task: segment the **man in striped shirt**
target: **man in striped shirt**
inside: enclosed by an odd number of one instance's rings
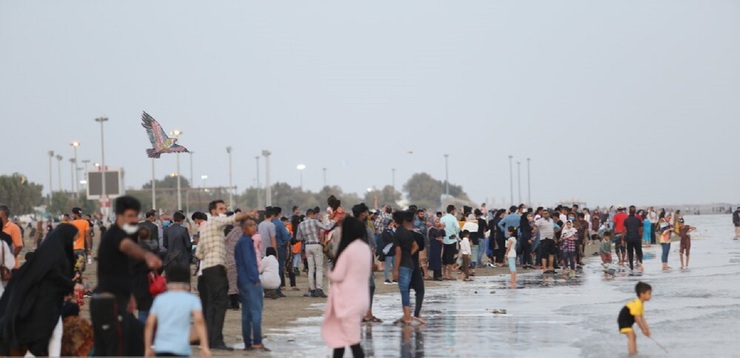
[[[323,291],[323,276],[324,264],[323,241],[320,234],[320,230],[328,231],[331,228],[316,220],[316,213],[313,209],[309,209],[306,214],[306,218],[297,228],[296,240],[304,242],[306,255],[308,264],[309,290],[303,297],[326,297]]]

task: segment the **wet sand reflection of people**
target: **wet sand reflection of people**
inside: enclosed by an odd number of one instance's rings
[[[401,352],[400,356],[404,358],[417,358],[424,357],[424,339],[422,331],[419,327],[404,326],[401,330]],[[415,333],[412,342],[412,332]]]

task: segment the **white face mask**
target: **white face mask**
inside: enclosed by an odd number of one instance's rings
[[[132,235],[137,233],[138,229],[138,226],[129,224],[127,223],[128,224],[124,224],[122,228],[128,235]]]
[[[218,217],[223,218],[227,217],[227,215],[223,213],[220,213],[218,216]]]

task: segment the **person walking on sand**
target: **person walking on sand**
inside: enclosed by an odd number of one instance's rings
[[[669,270],[672,268],[668,264],[668,258],[670,250],[671,242],[671,233],[674,227],[670,224],[671,220],[671,215],[665,216],[662,212],[659,222],[659,241],[661,245],[662,251],[661,259],[662,265],[662,270]]]
[[[398,212],[394,214],[394,219],[399,226],[394,235],[395,262],[394,275],[394,280],[397,280],[402,300],[403,316],[401,324],[410,325],[412,322],[410,296],[410,287],[414,269],[413,260],[413,255],[419,251],[419,247],[411,233],[413,216],[412,218],[404,214],[408,212]]]
[[[680,239],[680,246],[679,253],[680,255],[681,269],[689,269],[689,258],[691,246],[691,237],[690,233],[696,229],[696,227],[690,226],[684,224],[684,219],[680,217],[679,222],[681,226],[679,233]],[[684,259],[684,253],[685,255],[685,262]]]
[[[455,205],[448,205],[446,209],[447,214],[442,217],[440,221],[445,231],[445,236],[442,243],[444,244],[442,256],[443,266],[443,279],[448,280],[453,280],[452,275],[452,266],[455,262],[456,246],[460,227],[459,223],[455,217]]]
[[[506,255],[511,276],[511,288],[516,288],[517,286],[516,282],[517,268],[516,262],[517,258],[516,249],[516,245],[517,241],[516,236],[516,228],[510,226],[507,230]]]
[[[254,219],[248,218],[240,223],[243,233],[236,245],[234,254],[237,267],[237,281],[242,307],[242,336],[246,351],[256,350],[270,352],[262,343],[263,337],[262,333],[263,291],[258,260],[259,253],[255,244],[257,232],[257,225]],[[274,277],[275,284],[279,287],[279,277]],[[270,247],[270,253],[275,253],[274,247]]]
[[[642,263],[643,259],[643,255],[639,230],[643,225],[640,220],[636,215],[636,210],[635,206],[629,206],[629,217],[624,221],[625,233],[625,240],[627,247],[627,251],[630,269],[632,272],[634,269],[634,259],[636,258],[639,270],[643,272],[643,267]]]
[[[740,206],[738,206],[732,215],[733,223],[735,227],[735,235],[734,240],[736,240],[740,239]]]
[[[321,329],[324,342],[333,350],[333,357],[338,358],[343,357],[347,346],[351,348],[354,358],[365,357],[361,344],[361,323],[370,306],[370,294],[367,279],[371,275],[372,257],[372,252],[364,239],[366,228],[363,223],[352,217],[346,217],[342,223],[342,234],[334,261],[334,268],[327,273],[332,283],[330,288],[323,321]]]

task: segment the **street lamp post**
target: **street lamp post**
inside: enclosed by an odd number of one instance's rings
[[[49,206],[51,206],[52,202],[53,191],[52,184],[53,179],[52,176],[52,163],[54,156],[54,151],[49,150],[51,151],[48,151],[49,159]]]
[[[303,171],[306,167],[305,165],[301,164],[300,164],[296,167],[299,172],[300,181],[299,182],[299,186],[302,190],[303,188]]]
[[[269,157],[271,154],[271,152],[267,150],[262,150],[262,154],[265,158],[266,186],[265,194],[266,198],[266,202],[265,203],[267,207],[272,206],[271,190],[270,175],[270,166]]]
[[[181,186],[180,157],[180,152],[176,153],[177,177],[177,210],[182,209]],[[171,130],[170,135],[177,139],[184,133],[181,131],[176,129],[172,131]]]
[[[153,158],[151,159],[152,173],[151,193],[152,199],[152,210],[156,210],[157,205],[156,204],[156,184],[155,163],[155,159]]]
[[[521,162],[519,161],[517,161],[518,179],[518,195],[519,203],[522,203],[521,186]]]
[[[257,209],[261,209],[263,207],[262,204],[262,200],[260,182],[260,173],[259,168],[260,168],[259,164],[260,156],[255,156],[256,162],[256,173],[257,205]]]
[[[80,184],[84,184],[86,188],[88,187],[89,179],[87,174],[88,170],[88,164],[92,161],[88,159],[86,159],[81,161],[84,165],[84,171],[85,175],[84,180],[80,181]]]
[[[328,169],[324,167],[323,169],[322,167],[323,173],[323,187],[326,187],[327,185],[326,176],[327,170]]]
[[[226,151],[228,155],[229,175],[229,201],[230,207],[233,211],[234,207],[233,196],[233,191],[232,170],[232,147],[227,145],[226,150]]]
[[[527,198],[528,206],[530,207],[532,206],[531,197],[531,191],[530,172],[530,158],[527,158]]]
[[[513,196],[513,170],[512,161],[513,157],[514,156],[510,155],[507,157],[509,158],[510,170],[510,195],[511,205],[514,205]]]
[[[445,178],[445,195],[448,196],[449,196],[449,177],[448,164],[448,160],[449,154],[444,154],[445,160],[445,173],[446,171]]]
[[[78,165],[78,148],[80,145],[79,141],[74,141],[69,144],[73,147],[74,151],[74,163],[75,161],[74,170],[74,181],[73,188],[75,193],[75,197],[78,197],[79,193],[79,186]]]
[[[61,169],[61,162],[63,158],[61,155],[57,154],[56,157],[56,158],[58,161],[58,184],[59,192],[62,192],[62,188]]]
[[[194,152],[190,151],[189,154],[189,163],[190,169],[189,182],[190,184],[188,189],[186,192],[186,212],[188,213],[190,212],[189,207],[189,196],[187,193],[191,192],[191,189],[194,188],[195,183],[195,179],[193,173],[193,158]]]
[[[69,159],[71,170],[71,174],[70,172],[71,180],[71,191],[74,191],[75,189],[75,182],[74,184],[75,176],[75,171],[76,173],[75,167],[76,163],[75,158],[71,158]]]
[[[104,133],[104,123],[109,119],[106,117],[99,117],[94,120],[100,123],[101,127],[101,165],[100,167],[102,175],[101,186],[101,212],[104,218],[108,218],[107,210],[103,210],[107,207],[107,199],[106,176],[106,172],[107,168],[105,164]]]

